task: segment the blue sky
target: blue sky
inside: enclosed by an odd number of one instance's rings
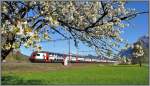
[[[124,34],[122,34],[122,37],[125,39],[127,39],[129,43],[133,43],[134,42],[140,37],[144,35],[147,35],[148,33],[148,14],[141,14],[143,15],[139,15],[135,18],[129,21],[130,26],[124,29]],[[140,11],[148,11],[148,2],[144,1],[135,1],[137,2],[133,1],[131,1],[125,6],[129,8],[134,8]]]
[[[124,27],[124,32],[125,33],[121,34],[122,38],[128,40],[128,41],[130,44],[137,41],[139,37],[143,36],[148,34],[148,14],[141,14],[143,15],[139,15],[135,18],[129,21],[129,27],[125,28]],[[69,48],[68,44],[68,40],[63,40],[65,41],[59,41],[53,42],[55,41],[45,42],[41,43],[42,47],[43,50],[46,51],[56,52],[63,53],[68,53]],[[80,43],[78,49],[74,46],[74,43],[72,39],[71,41],[71,53],[78,54],[76,53],[80,54],[84,54],[85,55],[90,54],[94,55],[96,54],[93,49],[90,48],[85,45]],[[136,10],[143,11],[148,11],[148,2],[144,1],[129,1],[126,5],[127,8],[135,8]],[[29,48],[27,49],[23,47],[20,48],[20,49],[23,54],[30,56],[30,54],[31,54],[33,50]],[[53,36],[54,39],[60,39],[60,37],[58,34]],[[85,51],[86,52],[81,52],[81,51]]]

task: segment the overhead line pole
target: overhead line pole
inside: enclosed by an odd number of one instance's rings
[[[45,41],[40,41],[43,42],[47,42],[52,41],[50,42],[62,41],[68,40],[68,49],[69,51],[68,50],[69,58],[69,62],[70,60],[70,56],[71,52],[70,49],[71,51],[70,47],[71,48],[70,44],[70,40],[74,38],[68,37],[70,38],[62,39],[51,40]]]
[[[70,60],[70,37],[68,41],[69,49],[69,62]]]

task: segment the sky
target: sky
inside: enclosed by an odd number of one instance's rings
[[[135,18],[129,21],[130,26],[129,27],[124,29],[124,33],[122,35],[123,38],[128,40],[129,43],[132,43],[138,40],[138,38],[144,35],[147,35],[148,33],[148,14],[141,14],[143,15],[139,15]],[[133,1],[130,1],[127,5],[126,7],[130,8],[134,8],[139,10],[142,11],[148,11],[148,2],[144,1],[135,1],[137,2]]]
[[[130,26],[123,29],[124,33],[122,34],[121,35],[122,38],[126,40],[128,40],[129,44],[131,44],[137,41],[140,37],[148,34],[148,14],[141,14],[143,15],[139,15],[135,18],[129,21]],[[65,40],[61,41],[53,41],[40,43],[42,46],[42,50],[45,51],[53,52],[64,53],[68,53],[69,51],[69,49],[68,40]],[[90,54],[92,55],[96,55],[96,52],[95,54],[94,49],[88,47],[84,44],[80,43],[78,48],[75,47],[74,44],[73,40],[70,40],[70,45],[71,53],[78,54],[86,55]],[[136,10],[143,11],[148,11],[148,2],[144,1],[129,1],[126,5],[127,8],[135,8]],[[23,47],[22,45],[20,49],[21,53],[22,53],[26,55],[30,56],[33,51],[31,48],[27,48],[29,49]],[[60,39],[60,36],[57,35],[59,34],[52,36],[54,39]]]

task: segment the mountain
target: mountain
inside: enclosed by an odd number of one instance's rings
[[[149,46],[149,36],[143,36],[139,38],[138,41],[139,43],[141,40],[143,48],[148,48]]]
[[[141,42],[144,52],[143,60],[144,62],[148,62],[149,52],[149,36],[144,36],[140,37],[137,41],[138,42],[134,42],[136,43]],[[124,50],[122,49],[119,53],[119,54],[122,58],[124,56],[130,59],[132,58],[132,53],[133,51],[131,47],[127,48],[129,49]]]
[[[119,54],[122,58],[124,56],[129,58],[130,60],[132,56],[131,57],[132,53],[132,48],[130,47],[127,49],[122,49],[119,53]]]

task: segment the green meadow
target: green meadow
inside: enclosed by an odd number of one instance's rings
[[[140,65],[111,65],[93,64],[88,64],[78,65],[72,64],[71,66],[65,67],[60,64],[41,64],[39,63],[40,64],[29,65],[28,63],[28,67],[22,65],[16,66],[12,69],[10,70],[6,68],[12,68],[7,66],[9,65],[2,65],[2,79],[1,83],[4,85],[37,85],[35,84],[42,85],[56,85],[54,84],[60,85],[58,84],[64,85],[69,84],[76,85],[80,84],[81,85],[87,85],[85,84],[92,85],[135,85],[147,85],[149,84],[149,80],[148,65],[144,65],[141,67],[138,66]],[[46,65],[45,68],[48,70],[44,70],[44,69],[44,65]],[[41,66],[43,67],[43,69],[38,67]],[[22,66],[22,70],[21,68],[18,68]],[[33,69],[31,68],[34,67]],[[13,70],[14,68],[14,72]]]

